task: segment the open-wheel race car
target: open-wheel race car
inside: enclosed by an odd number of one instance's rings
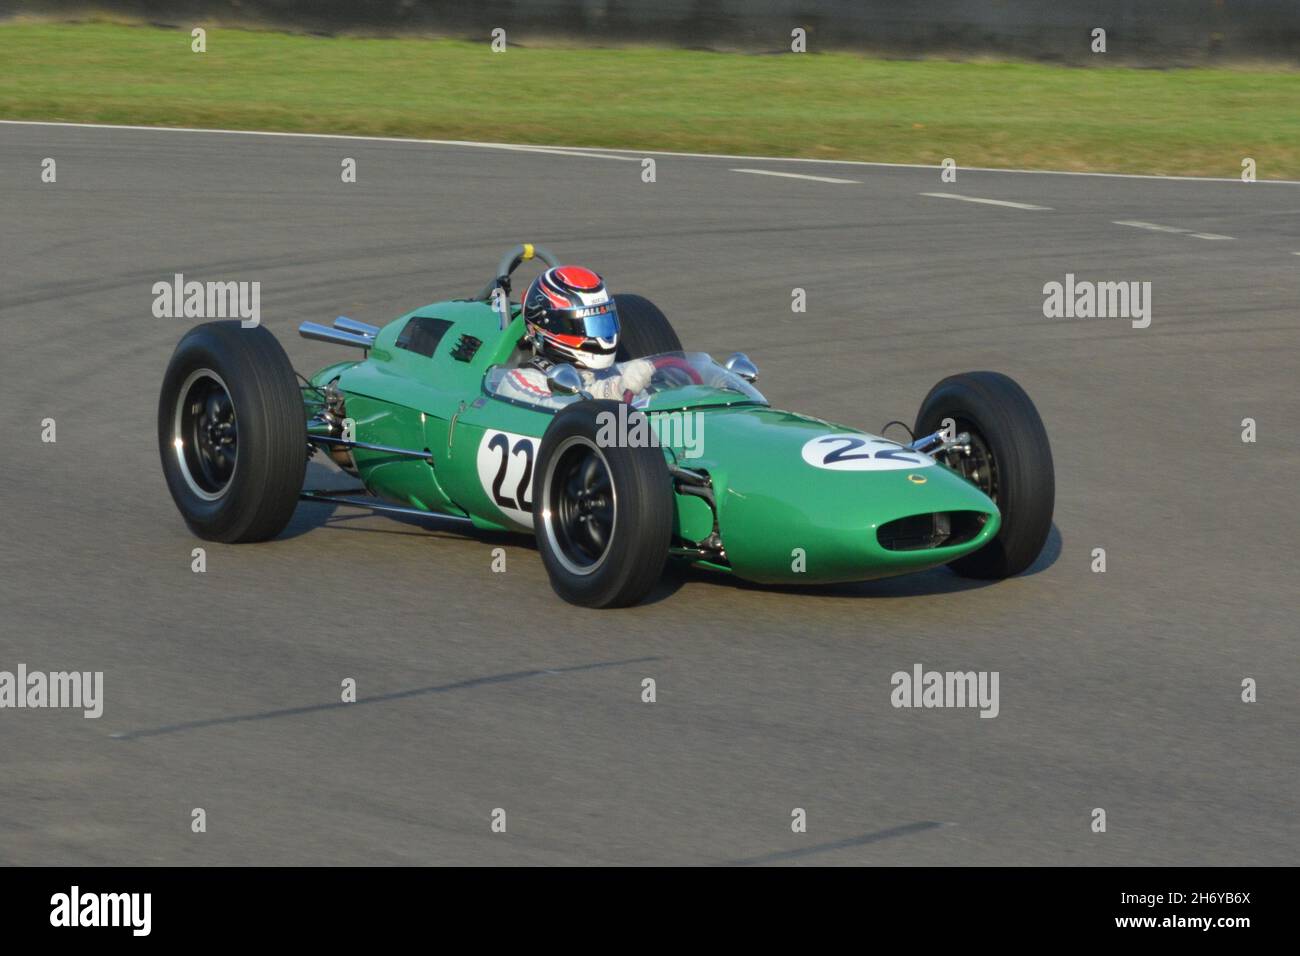
[[[945,565],[967,577],[1000,578],[1021,573],[1036,560],[1049,534],[1054,504],[1054,469],[1046,431],[1028,395],[1006,375],[979,370],[945,378],[928,393],[905,442],[771,407],[754,386],[758,370],[741,352],[720,363],[703,353],[685,351],[666,316],[643,296],[614,295],[620,322],[617,363],[646,358],[654,368],[648,385],[620,401],[593,398],[572,365],[551,367],[535,399],[507,395],[498,385],[528,355],[519,305],[510,299],[511,275],[523,261],[559,262],[543,248],[523,244],[505,255],[493,279],[477,296],[425,305],[380,328],[341,317],[331,326],[303,323],[301,335],[361,349],[364,358],[330,365],[307,378],[297,376],[282,347],[268,330],[225,320],[198,325],[183,336],[169,362],[161,390],[157,431],[167,487],[189,527],[201,538],[228,543],[272,539],[286,527],[300,499],[425,517],[471,529],[532,533],[556,593],[572,603],[593,607],[627,606],[646,597],[671,559],[765,584],[860,582]],[[361,483],[353,492],[303,490],[306,462],[320,452]]]

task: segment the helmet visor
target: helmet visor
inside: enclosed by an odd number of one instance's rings
[[[619,329],[619,322],[615,305],[612,302],[598,306],[572,310],[563,315],[562,323],[564,327],[556,330],[562,334],[572,335],[595,339],[611,339],[617,336]]]

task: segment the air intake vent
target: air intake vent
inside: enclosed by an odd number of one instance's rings
[[[916,515],[894,520],[883,525],[877,531],[877,537],[881,547],[891,551],[912,551],[954,546],[967,543],[979,534],[988,518],[987,514],[974,511],[951,511]]]
[[[426,316],[413,316],[403,328],[395,343],[396,347],[416,353],[426,357],[432,357],[445,333],[452,325],[452,321]]]

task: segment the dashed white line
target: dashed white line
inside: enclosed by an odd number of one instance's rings
[[[1113,221],[1113,224],[1138,228],[1151,231],[1174,234],[1185,234],[1192,238],[1208,240],[1232,240],[1236,238],[1220,234],[1194,232],[1189,229],[1141,221]]]
[[[745,168],[734,168],[730,171],[735,172],[796,179],[841,184],[856,184],[861,182],[857,180],[791,173],[768,170]]]
[[[933,192],[924,192],[919,194],[923,196],[956,200],[975,203],[1028,210],[1050,210],[1052,207],[1009,201],[975,197],[958,194]]]
[[[1169,233],[1185,233],[1190,231],[1186,229],[1141,221],[1113,221],[1113,224],[1138,228],[1153,231]]]

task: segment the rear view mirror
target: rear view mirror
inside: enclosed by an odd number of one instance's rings
[[[546,376],[548,387],[552,395],[574,395],[581,392],[583,385],[581,375],[573,365],[567,363],[555,365],[547,371]]]
[[[757,366],[744,353],[735,352],[724,361],[724,367],[751,384],[755,382],[758,376]]]

